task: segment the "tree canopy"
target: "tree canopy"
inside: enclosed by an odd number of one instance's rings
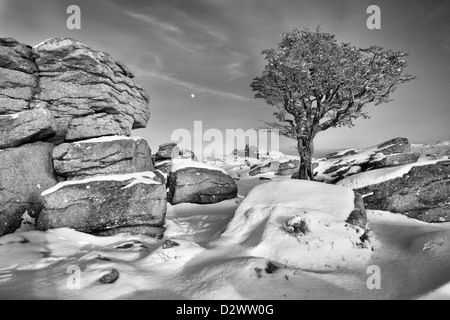
[[[262,50],[267,63],[261,76],[254,79],[251,85],[252,90],[257,92],[254,97],[263,99],[270,105],[277,107],[278,111],[274,113],[279,122],[267,123],[266,127],[279,129],[282,135],[295,139],[313,139],[318,132],[334,127],[354,125],[354,120],[360,117],[369,117],[365,107],[372,102],[376,105],[391,101],[390,96],[396,89],[398,85],[417,78],[409,74],[403,74],[407,64],[405,58],[408,54],[402,51],[393,51],[377,46],[361,49],[347,43],[339,43],[333,34],[321,32],[319,28],[315,31],[295,29],[291,32],[282,34],[282,40],[277,49]]]

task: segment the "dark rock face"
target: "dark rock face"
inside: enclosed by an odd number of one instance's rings
[[[413,167],[407,174],[402,177],[390,180],[377,184],[368,186],[354,191],[367,196],[365,196],[364,201],[368,209],[381,210],[404,214],[410,217],[427,222],[443,222],[450,221],[450,161],[443,161],[435,164]]]
[[[167,160],[171,160],[173,158],[177,158],[181,153],[176,143],[166,143],[161,145],[160,145],[158,150],[155,156],[155,163]]]
[[[167,185],[169,189],[168,200],[171,204],[186,203],[196,203],[201,204],[216,203],[225,200],[235,198],[237,195],[237,187],[233,178],[226,174],[218,170],[212,170],[201,168],[188,167],[169,173]]]
[[[171,143],[167,143],[160,145],[155,157],[154,161],[156,165],[157,163],[178,158],[185,159],[191,159],[198,162],[197,158],[194,153],[190,150],[184,149],[180,149],[176,143],[175,143],[169,142]]]
[[[56,177],[53,172],[51,156],[54,145],[48,143],[38,142],[37,143],[29,144],[16,148],[0,150],[0,236],[5,234],[14,232],[21,224],[23,214],[27,211],[30,216],[34,218],[37,217],[43,206],[43,200],[41,196],[41,192],[54,186],[57,182]]]
[[[163,237],[165,229],[164,227],[159,227],[144,225],[137,226],[127,227],[122,227],[104,230],[102,231],[92,233],[97,236],[112,236],[118,234],[124,233],[134,235],[143,235],[154,238],[160,239]]]
[[[38,70],[33,60],[33,56],[31,47],[20,43],[14,39],[10,38],[0,38],[0,115],[14,114],[20,112],[29,108],[30,102],[35,93],[35,89],[38,84],[38,78],[37,74]]]
[[[151,151],[147,143],[144,139],[135,139],[124,137],[114,137],[113,139],[96,141],[97,139],[84,141],[80,143],[65,143],[58,146],[53,150],[53,156],[54,170],[58,175],[70,180],[81,179],[91,176],[114,174],[122,174],[138,172],[153,171],[154,169],[151,159]]]
[[[119,279],[120,274],[116,269],[112,269],[111,272],[104,275],[99,279],[100,282],[104,284],[111,284],[115,282]]]
[[[262,164],[253,166],[249,172],[248,174],[249,176],[253,176],[270,172],[278,172],[279,167],[280,165],[278,161],[266,161],[268,162]]]
[[[54,38],[46,41],[32,48],[11,39],[0,39],[0,115],[10,114],[32,109],[35,104],[44,101],[54,118],[57,128],[57,135],[50,141],[58,143],[110,135],[130,135],[132,129],[145,127],[150,115],[148,107],[149,98],[146,92],[132,79],[133,75],[120,63],[115,62],[107,53],[95,51],[75,40],[62,38]]]
[[[19,146],[23,144],[35,142],[41,140],[45,140],[56,135],[56,125],[53,117],[47,109],[43,108],[37,108],[28,111],[24,111],[14,115],[0,116],[0,148],[13,147]]]
[[[367,223],[368,221],[366,212],[363,199],[361,195],[357,193],[355,193],[354,204],[355,209],[352,211],[346,222],[352,225],[361,227],[362,229],[366,229]]]
[[[278,171],[275,174],[279,176],[290,176],[294,174],[299,171],[300,161],[298,160],[290,160],[286,162],[279,163]]]
[[[77,181],[61,183],[58,190],[49,190],[43,194],[44,202],[44,207],[38,219],[37,228],[44,231],[49,229],[65,227],[88,233],[111,232],[111,229],[122,228],[128,232],[130,227],[146,226],[157,227],[163,227],[166,211],[166,190],[165,186],[154,181],[149,177],[134,178],[129,175],[124,175],[115,180],[107,180],[109,177],[103,177]]]
[[[352,149],[349,150],[345,152],[334,152],[329,154],[324,157],[327,159],[337,159],[352,155],[354,155],[358,153],[356,150]]]
[[[372,169],[376,169],[383,168],[399,166],[403,165],[417,162],[421,155],[420,153],[398,153],[400,154],[396,154],[388,155],[381,159],[375,160],[371,160],[368,162],[368,166]]]

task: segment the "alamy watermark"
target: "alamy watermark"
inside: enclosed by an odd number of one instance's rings
[[[66,19],[66,25],[69,30],[80,29],[81,29],[81,10],[79,6],[75,5],[71,5],[67,8],[66,13],[71,15]]]
[[[375,289],[380,290],[381,288],[381,270],[379,266],[375,265],[372,265],[367,268],[367,274],[370,274],[366,282],[367,287],[370,291]]]
[[[77,30],[81,29],[81,8],[77,5],[71,5],[67,7],[66,13],[70,15],[66,21],[66,25],[69,30]],[[366,24],[367,28],[371,30],[377,29],[377,30],[381,29],[381,8],[377,5],[371,5],[367,8],[366,13],[371,15],[367,19]]]
[[[243,156],[248,157],[253,157],[258,158],[259,156],[269,155],[272,151],[279,152],[279,131],[275,129],[249,129],[245,131],[242,129],[226,129],[225,132],[215,128],[211,128],[203,131],[203,121],[194,121],[194,125],[192,134],[188,129],[180,128],[173,131],[171,137],[171,141],[178,144],[178,148],[192,151],[200,162],[207,158],[224,159],[228,156],[233,155],[237,155],[237,152],[245,152]]]
[[[381,29],[381,10],[379,6],[375,5],[371,5],[367,8],[366,13],[370,15],[366,22],[367,28],[371,30],[377,29]]]
[[[70,265],[67,269],[66,273],[70,274],[66,281],[66,287],[70,290],[76,290],[81,289],[81,269],[76,265]]]

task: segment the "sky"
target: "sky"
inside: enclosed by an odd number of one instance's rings
[[[416,143],[450,140],[449,122],[450,110],[448,99],[450,72],[450,1],[446,0],[169,0],[81,0],[0,0],[0,37],[12,37],[21,42],[33,45],[51,37],[70,37],[85,43],[93,49],[110,53],[114,59],[124,62],[136,75],[136,79],[150,95],[151,117],[147,128],[134,131],[133,135],[144,136],[155,152],[161,143],[170,142],[174,130],[183,128],[193,132],[194,121],[202,121],[203,130],[214,128],[223,132],[227,129],[248,129],[261,127],[262,121],[271,121],[275,110],[263,101],[255,99],[250,87],[251,80],[262,73],[265,62],[261,50],[278,46],[281,33],[291,31],[294,27],[314,29],[319,25],[323,31],[335,34],[338,40],[360,47],[379,45],[389,49],[410,52],[407,71],[421,78],[401,86],[392,96],[395,101],[377,106],[369,106],[370,120],[357,120],[355,128],[338,128],[319,133],[315,141],[316,150],[330,150],[352,147],[367,147],[398,136],[406,137]],[[368,5],[377,4],[381,10],[381,30],[369,30],[365,24],[369,16],[366,12]],[[81,10],[81,30],[70,30],[65,26],[69,16],[66,12],[68,5],[78,5]],[[279,149],[286,153],[295,153],[295,141],[282,138]]]

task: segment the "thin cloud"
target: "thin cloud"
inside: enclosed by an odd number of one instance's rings
[[[176,78],[169,74],[156,72],[146,71],[140,71],[136,72],[136,76],[140,77],[142,79],[148,79],[154,81],[165,81],[186,91],[189,92],[208,94],[221,97],[241,101],[250,102],[254,102],[254,100],[237,94],[220,90],[203,87]]]
[[[232,52],[230,58],[231,62],[228,63],[225,68],[228,75],[228,80],[226,81],[232,81],[237,79],[241,77],[247,76],[247,73],[243,71],[246,63],[249,59],[247,56],[240,53],[234,52]]]
[[[151,16],[147,14],[142,14],[129,11],[125,13],[127,14],[133,18],[140,20],[147,23],[152,24],[161,28],[165,30],[180,34],[184,34],[184,31],[175,25],[160,21]]]

